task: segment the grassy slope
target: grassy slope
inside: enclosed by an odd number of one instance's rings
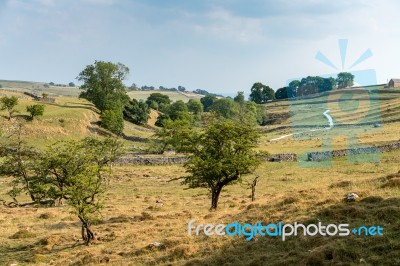
[[[79,239],[79,220],[70,214],[68,206],[49,208],[29,208],[11,209],[0,206],[0,265],[14,262],[41,265],[55,264],[64,265],[85,265],[109,261],[111,265],[338,265],[396,265],[400,264],[400,218],[399,177],[387,175],[399,171],[400,151],[382,154],[381,164],[357,163],[351,164],[344,158],[334,160],[332,168],[304,168],[295,163],[263,163],[256,173],[260,178],[257,188],[257,200],[252,204],[249,199],[250,191],[246,185],[254,176],[245,176],[245,182],[228,187],[222,192],[219,210],[211,213],[208,209],[210,202],[207,191],[203,189],[184,190],[178,181],[168,182],[168,180],[186,174],[181,166],[156,166],[116,167],[116,179],[112,180],[106,196],[107,203],[102,213],[102,223],[92,226],[99,239],[92,245],[86,248]],[[296,221],[306,223],[348,223],[352,226],[367,225],[381,225],[384,229],[384,237],[292,237],[284,242],[275,238],[259,238],[248,243],[243,238],[215,237],[187,237],[187,222],[191,219],[206,223],[254,222],[261,221],[265,223],[281,221],[292,223]],[[35,122],[38,127],[52,128],[37,133],[31,132],[34,142],[41,143],[41,138],[51,138],[44,142],[66,138],[62,133],[53,134],[57,128],[61,130],[85,128],[97,119],[88,102],[71,98],[57,98],[58,106],[49,106],[44,117]],[[289,138],[276,142],[267,142],[268,139],[290,132],[290,128],[264,134],[259,148],[274,152],[297,152],[321,148],[321,140],[295,140]],[[360,133],[360,141],[367,144],[398,140],[399,123],[384,123],[381,131]],[[398,117],[399,96],[395,94],[384,94],[379,106],[384,121]],[[290,124],[287,114],[289,109],[284,102],[278,102],[276,107],[266,106],[270,113],[278,118],[273,127]],[[360,194],[361,201],[353,203],[342,203],[342,198],[348,191]],[[133,125],[126,127],[127,132],[145,137],[152,134]],[[5,195],[10,179],[2,179],[0,183],[0,198],[11,200]],[[146,245],[156,241],[166,244],[166,250],[149,250]],[[9,238],[23,229],[36,233],[23,239]],[[339,136],[334,139],[334,147],[346,147],[346,138]],[[58,125],[60,117],[66,117],[70,124],[64,129]],[[24,114],[23,106],[32,101],[22,100],[20,116]],[[302,100],[313,108],[314,100]],[[354,120],[352,115],[345,115],[343,119]],[[331,114],[335,118],[335,109],[333,105]],[[79,133],[72,138],[83,136]],[[163,204],[157,203],[161,199]]]
[[[267,133],[263,134],[262,141],[260,148],[273,153],[288,152],[294,152],[298,153],[310,150],[320,149],[323,144],[321,139],[331,137],[332,139],[332,146],[335,150],[348,147],[347,136],[352,135],[356,135],[360,144],[367,145],[381,144],[399,140],[398,129],[400,121],[400,91],[397,93],[380,93],[378,102],[369,100],[341,102],[338,101],[342,95],[338,94],[329,97],[329,100],[336,101],[328,104],[320,104],[321,98],[290,102],[284,101],[266,104],[264,107],[267,109],[273,124],[263,128]],[[351,126],[341,127],[335,127],[331,130],[311,133],[311,131],[296,138],[290,137],[278,141],[270,142],[268,140],[284,135],[296,132],[306,132],[313,128],[320,128],[328,126],[328,121],[323,114],[327,107],[330,109],[330,113],[335,123],[350,124],[355,124],[365,122],[379,122],[383,126],[375,129],[373,125],[358,127]],[[300,125],[314,125],[309,128],[292,129],[291,124]],[[354,98],[357,99],[364,96],[355,95]],[[292,103],[296,103],[296,105],[289,106]],[[399,120],[398,122],[391,122],[394,120]]]
[[[172,101],[182,100],[182,101],[186,102],[190,100],[191,99],[199,99],[205,96],[193,93],[185,93],[170,91],[163,91],[155,90],[153,91],[132,91],[128,92],[128,95],[132,98],[134,98],[138,100],[145,100],[149,97],[151,93],[161,93],[169,96]]]
[[[363,260],[369,265],[395,265],[400,263],[400,200],[397,189],[385,176],[389,173],[398,172],[400,160],[400,151],[383,154],[382,164],[349,164],[344,160],[335,160],[333,169],[313,169],[301,168],[295,163],[264,163],[257,172],[260,178],[257,188],[258,199],[252,204],[249,199],[250,190],[243,184],[228,187],[223,191],[218,212],[208,211],[210,200],[205,189],[185,190],[179,185],[179,181],[168,182],[169,179],[184,175],[183,169],[179,166],[161,167],[116,167],[117,178],[112,180],[106,196],[107,204],[102,213],[102,223],[93,226],[98,238],[93,245],[86,247],[79,238],[79,220],[70,214],[68,207],[8,209],[0,206],[0,252],[5,255],[0,257],[0,263],[17,262],[68,265],[86,265],[109,260],[111,265],[304,265],[354,265]],[[384,228],[384,237],[290,237],[285,243],[276,238],[260,237],[248,242],[242,237],[187,237],[187,224],[190,219],[196,219],[198,223],[262,222],[266,223],[281,221],[292,223],[296,221],[306,223],[348,223],[352,226],[369,225],[379,225]],[[353,203],[344,203],[341,198],[349,191],[357,192],[363,200]],[[36,234],[25,239],[9,239],[17,232],[27,228]],[[155,241],[163,243],[168,247],[164,250],[149,250],[146,246]],[[0,194],[4,195],[7,183],[0,183]],[[249,182],[253,177],[249,176],[244,179]],[[341,181],[350,181],[346,187]],[[162,204],[155,202],[162,199]]]
[[[99,115],[93,105],[86,100],[73,97],[56,97],[56,104],[44,103],[45,107],[45,111],[43,116],[37,118],[32,121],[26,121],[28,114],[26,111],[26,106],[39,103],[21,93],[4,91],[0,90],[0,95],[13,95],[19,97],[19,103],[16,109],[18,112],[15,116],[25,122],[24,133],[28,144],[38,147],[42,147],[56,141],[72,139],[80,139],[90,135],[101,136],[110,134],[98,126]],[[124,133],[129,136],[148,138],[153,134],[153,130],[135,125],[129,122],[125,121],[125,126]],[[146,145],[138,142],[126,141],[125,142],[129,149],[143,149]],[[17,121],[14,119],[10,122],[3,117],[7,115],[6,111],[0,111],[0,123],[6,127]]]

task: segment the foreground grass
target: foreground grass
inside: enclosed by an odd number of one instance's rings
[[[176,181],[167,181],[185,174],[182,166],[137,166],[116,168],[116,178],[111,181],[109,190],[106,195],[106,204],[100,220],[93,227],[97,240],[90,246],[84,246],[80,236],[80,223],[67,206],[47,208],[12,208],[0,207],[0,264],[71,265],[86,265],[104,263],[112,265],[353,265],[361,263],[369,265],[396,265],[400,263],[400,218],[399,175],[387,175],[399,171],[400,151],[383,154],[379,164],[358,163],[350,165],[345,159],[335,160],[332,168],[302,168],[296,163],[263,163],[255,174],[260,176],[255,203],[249,200],[250,191],[246,183],[252,180],[253,176],[246,177],[243,183],[227,187],[222,193],[218,211],[209,212],[210,199],[205,189],[186,190]],[[289,223],[299,222],[306,223],[349,223],[351,227],[363,225],[379,225],[384,228],[384,237],[353,236],[345,237],[289,237],[284,243],[280,238],[258,237],[248,242],[243,237],[187,236],[187,224],[190,219],[196,219],[196,223],[230,223],[235,221],[253,223],[260,221],[264,223],[283,221]],[[361,200],[347,204],[341,200],[347,192],[356,192]],[[2,179],[0,185],[0,197],[9,201],[5,193],[9,179]],[[163,243],[165,248],[148,247],[153,242]]]

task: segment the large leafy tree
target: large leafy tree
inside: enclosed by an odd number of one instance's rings
[[[274,90],[267,86],[259,82],[255,83],[254,83],[251,89],[250,98],[251,101],[253,101],[258,104],[267,102],[267,101],[276,99],[275,98],[275,94]]]
[[[191,188],[205,188],[209,189],[211,196],[211,209],[216,209],[221,191],[225,186],[233,184],[241,180],[242,176],[255,170],[259,163],[254,150],[259,136],[253,124],[238,123],[230,120],[226,121],[211,120],[203,132],[191,135],[185,143],[183,150],[192,154],[189,161],[184,165],[189,175],[184,178],[183,184],[187,185]]]
[[[95,64],[89,65],[78,75],[77,80],[83,82],[83,85],[79,87],[83,90],[79,96],[90,101],[99,109],[101,113],[110,108],[110,104],[114,106],[115,102],[120,102],[119,105],[123,107],[129,101],[129,97],[127,95],[123,81],[129,73],[129,68],[120,63],[116,63],[100,61],[95,61]]]
[[[13,114],[16,112],[15,107],[17,104],[18,106],[18,98],[14,96],[9,97],[5,96],[5,97],[0,98],[0,104],[1,102],[0,110],[7,110],[8,114],[8,120],[11,120]]]
[[[350,87],[353,86],[354,82],[354,75],[348,72],[342,72],[337,75],[337,80],[336,78],[337,84],[339,89],[344,88]]]

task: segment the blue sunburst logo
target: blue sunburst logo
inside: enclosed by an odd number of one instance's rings
[[[348,39],[338,39],[338,44],[340,52],[341,61],[341,65],[342,71],[345,67],[345,64],[347,51],[348,43]],[[335,70],[339,70],[340,69],[320,51],[319,50],[314,58],[318,60],[326,65],[327,65],[335,69]],[[374,55],[369,47],[362,55],[358,57],[358,59],[348,68],[351,69]]]

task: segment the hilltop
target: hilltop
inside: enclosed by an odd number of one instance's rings
[[[18,92],[29,92],[34,93],[38,95],[45,93],[51,96],[63,96],[78,97],[81,92],[78,86],[72,87],[65,85],[65,87],[61,86],[52,86],[47,83],[42,82],[20,81],[0,80],[0,84],[2,87],[2,89],[8,90],[12,90]],[[199,99],[205,96],[191,92],[167,91],[160,90],[156,89],[157,90],[149,90],[143,91],[139,90],[133,91],[128,91],[128,95],[132,98],[139,100],[145,100],[152,93],[157,92],[163,94],[168,95],[172,101],[182,100],[182,101],[186,102],[190,99]]]

